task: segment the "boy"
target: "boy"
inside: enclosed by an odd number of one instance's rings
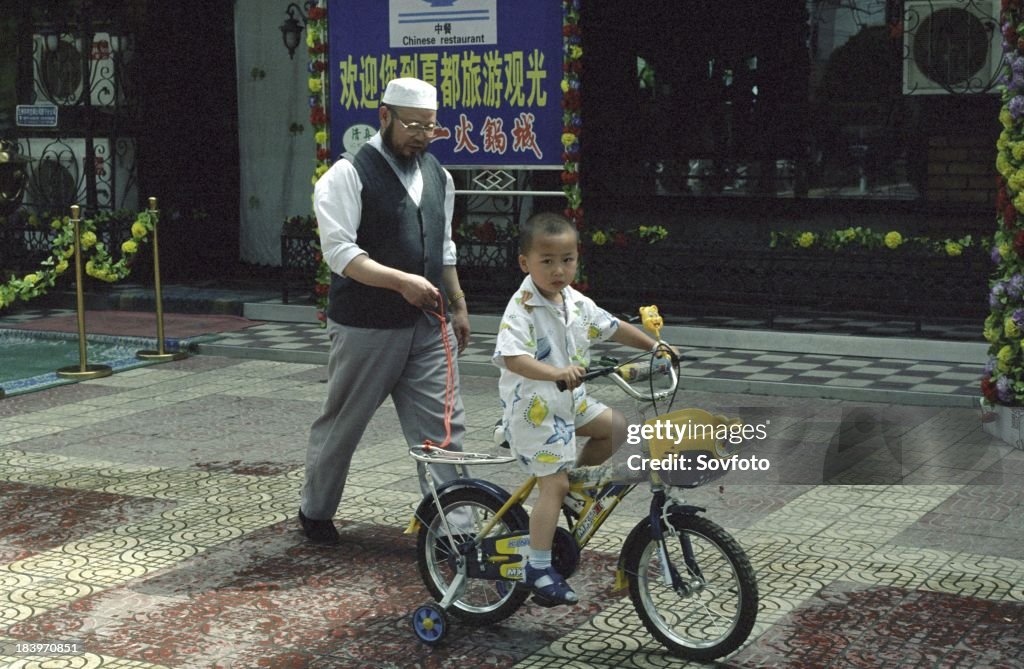
[[[528,275],[505,309],[492,360],[501,369],[500,387],[505,435],[521,466],[538,477],[539,496],[530,516],[530,552],[523,578],[543,604],[576,604],[579,597],[551,565],[551,549],[561,507],[569,486],[567,471],[575,466],[595,465],[605,461],[626,438],[625,419],[621,413],[587,397],[581,378],[588,363],[592,341],[609,339],[642,350],[651,350],[657,343],[641,330],[610,315],[570,286],[577,272],[578,238],[574,224],[559,214],[543,213],[533,216],[520,227],[520,267]],[[590,438],[577,460],[576,436]],[[560,392],[556,384],[561,380],[571,392]]]

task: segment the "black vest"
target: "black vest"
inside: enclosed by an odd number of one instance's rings
[[[401,271],[425,277],[442,291],[443,250],[445,221],[444,204],[446,177],[437,159],[429,154],[423,154],[420,159],[423,187],[420,206],[416,206],[392,168],[378,150],[364,145],[351,160],[362,184],[361,201],[362,211],[356,242],[376,262]],[[420,309],[411,305],[396,291],[368,286],[332,272],[327,315],[334,321],[347,326],[390,329],[411,326],[422,313]]]

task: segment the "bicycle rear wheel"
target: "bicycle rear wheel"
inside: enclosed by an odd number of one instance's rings
[[[516,581],[471,578],[466,581],[464,593],[452,603],[449,611],[462,620],[472,624],[491,624],[506,619],[516,611],[530,594],[529,590]],[[417,536],[417,561],[421,577],[434,598],[440,602],[450,587],[456,572],[450,554],[451,548],[436,506],[431,506]],[[476,488],[459,488],[443,493],[438,500],[457,542],[473,539],[502,506],[502,502],[493,495]],[[515,506],[506,513],[488,536],[501,535],[528,530],[528,517],[521,507]]]
[[[735,651],[749,636],[757,616],[758,594],[755,574],[743,550],[725,530],[708,519],[692,514],[674,512],[668,517],[676,536],[666,527],[664,543],[669,561],[688,587],[678,590],[666,583],[662,575],[663,560],[659,544],[654,538],[649,524],[638,528],[630,536],[624,549],[630,596],[636,610],[648,631],[672,652],[686,659],[704,661],[716,659]],[[683,550],[684,540],[692,547],[693,562],[687,562]]]

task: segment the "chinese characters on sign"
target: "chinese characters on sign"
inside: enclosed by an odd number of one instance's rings
[[[329,7],[330,17],[345,17],[330,22],[332,154],[357,140],[353,133],[365,134],[367,125],[377,128],[376,112],[386,83],[397,77],[419,77],[438,87],[438,131],[430,150],[445,164],[553,165],[561,162],[561,18],[559,4],[544,0],[521,0],[499,3],[495,0],[337,0]],[[389,35],[382,34],[381,25],[389,26]]]
[[[389,5],[390,47],[425,47],[497,43],[496,0],[471,0],[451,1],[425,0],[431,6],[427,7],[424,0],[393,0]]]

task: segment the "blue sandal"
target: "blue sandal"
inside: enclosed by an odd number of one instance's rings
[[[579,598],[561,575],[551,565],[543,569],[536,568],[527,563],[524,581],[534,594],[534,601],[540,605],[547,607],[562,605],[573,605],[579,603]]]

